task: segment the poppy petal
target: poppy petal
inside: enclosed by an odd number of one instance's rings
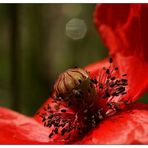
[[[125,100],[128,100],[132,102],[138,99],[148,88],[148,79],[147,75],[148,71],[148,57],[147,59],[148,51],[147,49],[148,45],[147,39],[148,35],[148,30],[147,26],[148,22],[146,18],[148,17],[148,13],[145,13],[148,11],[148,7],[146,5],[142,4],[141,5],[123,4],[124,5],[119,4],[115,5],[116,4],[104,4],[100,5],[97,5],[94,15],[94,20],[96,24],[97,29],[99,32],[105,44],[108,47],[110,54],[111,57],[112,55],[115,65],[119,66],[120,74],[126,73],[127,75],[128,83],[127,94]],[[88,66],[90,70],[90,68],[92,66]],[[93,67],[95,67],[94,64]],[[117,97],[116,100],[117,102]]]
[[[115,54],[119,53],[126,56],[134,55],[148,62],[147,56],[148,54],[147,48],[148,46],[147,40],[148,36],[148,29],[147,25],[148,23],[147,19],[148,15],[148,9],[147,5],[143,4],[122,4],[124,5],[118,4],[105,4],[101,5],[97,5],[94,15],[94,20],[96,24],[97,29],[101,34],[106,46],[109,48],[110,54]]]
[[[41,124],[37,122],[32,118],[25,116],[14,111],[4,108],[0,107],[0,143],[3,144],[44,144],[46,143],[51,144],[54,142],[50,141],[49,140],[48,136],[49,132],[49,129],[44,128]]]
[[[76,143],[83,144],[148,144],[148,117],[147,119],[148,113],[148,105],[146,105],[139,103],[141,104],[136,104],[130,107],[130,109],[128,109],[103,121],[93,130],[86,135],[85,136],[80,142],[78,142]]]

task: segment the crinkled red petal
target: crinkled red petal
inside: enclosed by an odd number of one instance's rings
[[[128,93],[126,96],[127,99],[132,102],[139,98],[148,88],[148,79],[147,75],[148,71],[148,57],[147,59],[148,53],[148,49],[147,51],[148,45],[147,39],[148,37],[148,26],[147,28],[148,22],[147,18],[148,16],[148,9],[147,5],[143,4],[134,4],[136,5],[130,4],[104,4],[100,5],[97,5],[94,15],[94,19],[97,28],[106,46],[108,47],[110,54],[113,58],[114,62],[119,68],[121,74],[125,73],[129,76],[127,76],[128,82]],[[87,69],[90,69],[90,65],[89,68]]]
[[[78,142],[76,143],[83,144],[148,144],[148,105],[140,104],[136,104],[132,106],[130,106],[130,108],[101,122],[96,128],[86,135],[85,136],[80,142]]]
[[[148,57],[147,59],[148,52],[147,47],[148,49],[148,44],[147,40],[148,36],[148,19],[147,21],[148,13],[148,9],[147,5],[143,4],[105,4],[101,5],[97,5],[94,15],[94,20],[96,24],[96,26],[102,37],[105,43],[105,44],[109,49],[111,54],[115,54],[119,53],[126,56],[129,56],[133,55],[138,57],[148,62]]]
[[[148,144],[148,117],[147,119],[148,113],[148,105],[140,104],[136,104],[131,106],[127,109],[103,121],[93,130],[86,135],[85,136],[81,141],[75,143],[84,144]],[[3,144],[59,144],[63,141],[55,142],[51,139],[48,138],[49,130],[42,125],[37,122],[33,119],[20,114],[5,108],[0,108],[0,143]]]
[[[0,107],[0,144],[52,144],[56,143],[52,141],[48,138],[49,130],[49,129],[44,128],[43,125],[42,125],[34,120],[34,119],[23,115],[8,109]]]

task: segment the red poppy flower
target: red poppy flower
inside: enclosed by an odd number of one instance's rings
[[[148,69],[148,62],[147,57],[148,53],[147,48],[148,46],[147,41],[148,31],[147,27],[148,23],[147,19],[148,13],[148,6],[143,4],[134,5],[126,4],[118,5],[104,4],[102,5],[97,5],[94,15],[94,19],[97,29],[101,35],[105,44],[109,50],[109,55],[113,58],[108,58],[86,67],[84,68],[90,73],[89,85],[87,85],[87,74],[80,69],[67,71],[60,76],[55,86],[54,91],[59,94],[55,102],[55,92],[39,110],[33,118],[30,118],[10,110],[4,108],[0,108],[0,143],[23,144],[38,144],[36,143],[49,144],[76,143],[83,144],[136,144],[134,143],[148,144],[148,104],[136,103],[132,103],[145,93],[148,89],[148,79],[147,75]],[[64,92],[71,89],[71,84],[76,85],[79,83],[83,94],[77,92],[77,90],[68,96],[70,98],[78,98],[78,102],[73,102],[69,104],[71,100],[63,100],[67,97],[61,95],[59,92]],[[71,76],[73,79],[70,85],[66,79],[71,80]],[[81,96],[86,99],[81,101]],[[75,80],[80,80],[74,83]]]

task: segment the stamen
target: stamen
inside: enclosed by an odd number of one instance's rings
[[[97,84],[99,82],[95,79],[90,79],[92,83]]]
[[[61,132],[61,136],[63,136],[65,134],[66,130],[64,127]]]
[[[118,67],[115,67],[115,70],[118,70]]]
[[[112,63],[113,61],[113,59],[111,58],[109,58],[109,63]]]
[[[49,135],[49,139],[50,138],[54,135],[52,131]]]
[[[127,74],[123,74],[122,76],[125,77],[123,76],[127,76]]]
[[[103,109],[98,107],[97,100],[96,100],[98,95],[100,100],[101,99],[107,100],[107,108],[114,111],[121,110],[122,108],[120,104],[113,102],[114,98],[120,95],[122,96],[126,94],[126,86],[129,84],[126,78],[127,74],[124,74],[119,77],[118,68],[113,65],[113,59],[109,58],[109,67],[103,67],[99,72],[99,76],[95,77],[91,80],[88,73],[82,69],[78,68],[68,70],[61,75],[60,76],[54,87],[56,94],[53,101],[52,100],[52,105],[46,104],[48,105],[43,107],[43,113],[38,115],[42,118],[42,121],[45,127],[51,127],[53,131],[49,134],[49,138],[50,138],[59,133],[64,138],[62,139],[67,140],[73,136],[72,131],[77,132],[81,136],[86,132],[87,132],[89,128],[95,128],[99,122],[106,116]],[[69,108],[70,108],[73,112],[69,114]],[[61,105],[66,104],[61,107]],[[127,103],[123,103],[126,105]]]
[[[58,128],[56,127],[54,131],[56,135],[57,133],[58,135]]]
[[[66,112],[66,109],[62,109],[61,112]]]
[[[116,79],[116,77],[114,75],[111,79],[112,81]]]
[[[106,71],[107,74],[110,74],[110,70],[108,68]]]
[[[54,115],[55,114],[52,114],[48,116],[48,119],[52,119]]]
[[[47,118],[43,117],[42,121],[43,123],[46,119]]]

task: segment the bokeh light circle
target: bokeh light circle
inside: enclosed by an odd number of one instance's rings
[[[66,35],[70,38],[74,40],[76,40],[81,39],[85,37],[87,31],[87,27],[86,24],[83,19],[74,18],[72,19],[71,20],[67,22],[66,27]]]

